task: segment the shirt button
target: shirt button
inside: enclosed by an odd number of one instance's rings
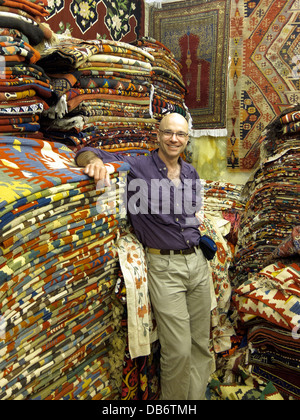
[[[189,242],[191,241],[187,240],[187,244],[191,243]]]

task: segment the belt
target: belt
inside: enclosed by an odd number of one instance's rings
[[[192,248],[181,250],[163,250],[151,248],[147,248],[147,250],[150,254],[161,255],[189,255],[195,253],[196,253],[196,248],[198,247],[194,247]]]

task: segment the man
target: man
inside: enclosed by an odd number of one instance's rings
[[[101,181],[109,185],[109,178],[104,163],[120,160],[128,162],[131,167],[128,177],[128,204],[129,216],[137,237],[145,247],[148,265],[148,279],[150,295],[158,328],[158,335],[161,346],[161,400],[199,400],[204,399],[212,361],[209,349],[211,299],[208,264],[199,246],[200,237],[199,224],[195,216],[201,205],[200,198],[199,177],[195,169],[180,158],[188,143],[188,124],[185,118],[178,114],[169,114],[162,120],[158,134],[159,148],[149,156],[125,157],[118,154],[111,154],[98,149],[84,148],[76,156],[77,165],[85,167],[85,173],[94,178],[96,182]]]

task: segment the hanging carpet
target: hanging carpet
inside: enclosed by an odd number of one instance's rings
[[[299,42],[299,9],[298,2],[291,0],[267,0],[246,2],[240,0],[231,2],[230,54],[231,60],[229,64],[228,129],[228,167],[238,170],[252,170],[260,157],[259,140],[262,132],[288,105],[299,103],[299,88],[298,65],[295,60],[298,54],[295,48]]]
[[[185,85],[188,90],[185,100],[193,119],[193,130],[205,130],[226,129],[226,121],[227,68],[229,33],[229,14],[230,10],[229,1],[225,0],[203,2],[188,0],[190,1],[167,4],[163,4],[162,9],[152,8],[150,12],[150,36],[166,46],[174,55],[176,59],[180,64]]]

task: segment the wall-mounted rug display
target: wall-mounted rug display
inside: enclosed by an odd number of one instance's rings
[[[85,1],[77,0],[62,0],[48,2],[47,10],[51,14],[46,18],[53,31],[58,33],[62,33],[66,31],[71,32],[73,37],[88,39],[96,39],[100,38],[109,39],[117,41],[132,42],[144,34],[144,0],[89,0]]]
[[[257,0],[247,3],[237,0],[232,3],[231,20],[229,81],[228,112],[228,167],[240,170],[251,170],[257,162],[259,157],[259,146],[258,141],[263,130],[290,104],[299,104],[299,82],[297,54],[296,48],[299,43],[300,36],[299,31],[299,2],[292,0]]]
[[[149,20],[150,24],[149,35],[162,43],[170,49],[181,66],[185,85],[189,91],[186,97],[186,104],[193,118],[193,128],[199,132],[194,134],[202,135],[204,130],[205,134],[214,135],[217,128],[219,136],[226,127],[226,103],[227,79],[230,1],[226,0],[205,1],[189,1],[165,4],[159,9],[151,7]]]

